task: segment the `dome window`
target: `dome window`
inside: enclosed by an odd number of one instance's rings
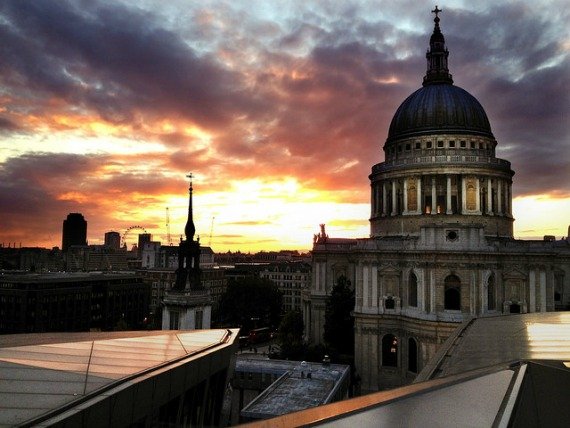
[[[429,140],[426,144],[426,146],[428,149],[432,148],[432,142],[430,141]]]
[[[437,147],[439,148],[443,148],[444,146],[444,142],[441,140],[437,142]]]
[[[421,144],[420,142],[416,142],[415,145],[415,149],[421,149]]]
[[[472,140],[470,145],[472,149],[475,149],[475,142],[473,141]]]
[[[455,141],[451,140],[449,143],[449,147],[451,148],[455,148]]]
[[[461,141],[460,144],[461,148],[466,148],[466,141]]]
[[[411,149],[411,144],[406,144],[405,146],[405,150],[408,151],[412,150]]]

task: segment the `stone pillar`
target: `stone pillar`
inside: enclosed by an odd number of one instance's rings
[[[372,304],[371,306],[375,309],[375,313],[377,313],[378,301],[378,287],[377,276],[378,278],[377,270],[378,272],[377,266],[373,264],[371,267],[371,272],[370,272],[372,284]]]
[[[437,203],[436,184],[436,176],[432,176],[432,187],[431,191],[432,195],[431,212],[432,216],[433,215],[437,214]]]
[[[507,183],[507,189],[506,193],[507,199],[507,211],[510,218],[513,214],[513,196],[511,188],[511,183]]]
[[[392,182],[392,210],[391,215],[394,216],[397,214],[397,199],[396,186],[396,182],[394,179]]]
[[[446,177],[447,181],[446,198],[446,214],[451,214],[453,213],[451,207],[451,177],[452,176],[448,175]]]
[[[465,213],[466,211],[466,188],[465,177],[462,176],[461,179],[462,192],[461,193],[461,201],[462,213]]]
[[[416,210],[417,214],[422,214],[423,210],[421,192],[422,194],[421,177],[421,176],[417,178],[417,208]]]
[[[489,216],[493,214],[492,207],[492,182],[491,178],[487,178],[487,208],[486,212]]]
[[[536,280],[535,271],[530,269],[529,274],[529,297],[528,312],[535,312],[536,310],[536,285],[535,278]]]
[[[477,176],[476,178],[475,176],[476,192],[476,211],[479,213],[481,213],[481,199],[480,201],[481,196],[480,181]]]
[[[382,185],[383,187],[383,191],[382,198],[383,202],[382,209],[382,216],[386,216],[387,214],[387,186],[385,180]]]
[[[406,178],[404,178],[403,183],[404,181],[403,200],[403,206],[404,204],[403,210],[403,214],[406,215],[409,213],[408,210],[408,179]]]
[[[373,183],[371,186],[371,203],[370,208],[371,206],[371,212],[370,214],[371,218],[375,217],[377,209],[377,204],[376,189],[377,189],[375,185]]]
[[[498,216],[503,214],[502,197],[502,190],[503,184],[502,180],[497,180],[497,212]]]

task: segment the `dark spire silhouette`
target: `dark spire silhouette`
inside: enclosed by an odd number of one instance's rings
[[[427,64],[427,71],[423,81],[423,85],[447,83],[448,84],[453,84],[452,76],[449,72],[448,67],[448,60],[449,52],[445,45],[445,39],[440,29],[439,23],[440,21],[438,14],[443,11],[436,5],[435,9],[431,12],[435,14],[434,23],[435,23],[433,32],[430,38],[430,49],[426,52]]]
[[[188,218],[184,229],[186,237],[186,239],[180,241],[178,253],[178,267],[176,271],[176,281],[173,288],[180,291],[197,289],[201,289],[201,273],[199,265],[200,255],[200,248],[199,239],[194,240],[195,228],[193,220],[193,203],[192,199],[193,195],[192,175],[191,173],[186,176],[190,179],[189,190],[189,199]]]
[[[187,222],[185,226],[185,233],[186,239],[192,241],[196,230],[193,220],[193,203],[192,199],[193,195],[193,186],[192,182],[193,174],[189,173],[186,177],[190,179],[189,186],[189,200],[188,217]]]

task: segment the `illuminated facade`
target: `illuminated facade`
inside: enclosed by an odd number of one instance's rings
[[[570,246],[568,240],[520,241],[513,238],[513,218],[511,209],[513,172],[508,161],[495,157],[496,142],[486,114],[480,103],[466,91],[454,85],[447,63],[449,53],[439,26],[438,8],[427,54],[427,72],[423,80],[423,86],[404,100],[393,117],[384,147],[385,161],[374,165],[371,174],[371,237],[362,239],[329,238],[323,228],[314,240],[311,290],[304,294],[304,313],[307,339],[315,344],[323,341],[325,300],[339,277],[345,276],[355,290],[355,366],[361,377],[363,392],[389,388],[411,382],[457,325],[473,317],[495,316],[507,313],[547,312],[568,307],[570,303]]]

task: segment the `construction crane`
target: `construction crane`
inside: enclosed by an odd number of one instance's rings
[[[211,248],[212,241],[213,229],[215,217],[214,215],[211,220],[211,224],[209,236],[208,246]]]
[[[167,237],[167,242],[169,246],[172,246],[171,236],[170,229],[170,220],[169,207],[166,207],[166,219]]]

